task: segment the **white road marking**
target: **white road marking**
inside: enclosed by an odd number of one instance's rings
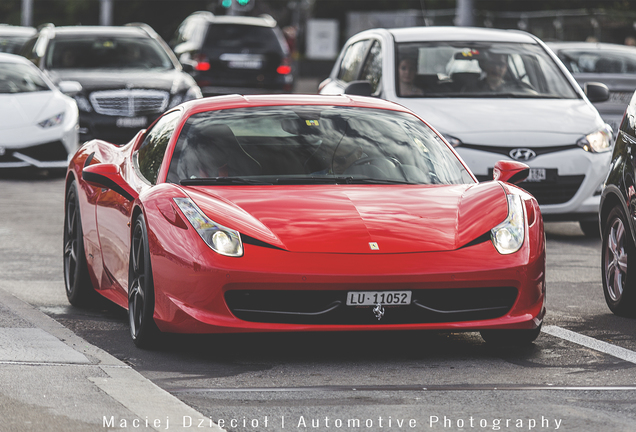
[[[556,326],[546,326],[541,330],[545,333],[595,350],[615,357],[632,363],[636,364],[636,352],[605,342]]]

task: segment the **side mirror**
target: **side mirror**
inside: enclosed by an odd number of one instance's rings
[[[356,95],[361,96],[372,96],[373,91],[370,81],[353,81],[348,84],[344,90],[344,94]]]
[[[79,82],[75,81],[61,81],[58,85],[59,90],[63,93],[71,97],[75,96],[77,94],[83,90],[82,86]]]
[[[590,102],[603,102],[608,100],[610,95],[609,89],[605,84],[596,82],[588,82],[584,84],[584,91]]]
[[[525,180],[529,174],[529,166],[521,162],[500,160],[494,165],[493,176],[494,180],[516,184],[517,184]]]
[[[126,182],[122,176],[119,168],[116,164],[102,163],[95,164],[84,167],[82,174],[82,178],[88,183],[94,186],[110,189],[120,194],[129,201],[133,201],[138,197],[138,193],[131,187]]]

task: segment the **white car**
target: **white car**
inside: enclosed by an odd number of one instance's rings
[[[75,100],[65,95],[50,82],[37,67],[24,58],[13,54],[0,53],[0,168],[16,168],[33,167],[46,169],[67,167],[70,156],[74,154],[78,147],[78,109]]]
[[[585,93],[552,51],[533,35],[521,31],[455,27],[418,27],[394,29],[372,29],[357,34],[346,42],[329,77],[320,84],[320,94],[352,94],[376,96],[402,104],[425,119],[450,142],[480,181],[491,180],[494,163],[507,157],[530,165],[530,176],[521,185],[538,199],[545,220],[577,220],[587,235],[598,235],[598,209],[602,183],[608,171],[613,141],[611,130],[601,118],[591,102],[607,100],[610,91],[602,84],[587,83]]]

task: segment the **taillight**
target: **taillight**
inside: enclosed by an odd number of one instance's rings
[[[210,70],[210,65],[209,61],[204,55],[200,54],[197,54],[194,59],[196,63],[196,65],[194,69],[198,71],[206,71]]]
[[[292,71],[291,63],[289,58],[287,57],[285,58],[284,58],[280,66],[277,67],[277,73],[281,75],[287,75],[291,73]]]

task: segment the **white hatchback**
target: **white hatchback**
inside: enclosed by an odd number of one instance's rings
[[[78,147],[78,109],[74,100],[60,92],[37,67],[24,58],[13,54],[0,53],[0,168],[16,168],[33,167],[45,169],[67,167],[69,156],[74,154]]]
[[[521,186],[537,197],[545,220],[578,220],[585,234],[598,235],[598,209],[602,183],[608,171],[613,141],[612,133],[590,101],[608,100],[609,90],[602,84],[588,83],[584,92],[561,62],[545,44],[531,34],[519,31],[454,27],[419,27],[413,28],[367,30],[354,36],[345,43],[329,78],[320,84],[320,94],[357,94],[376,96],[399,103],[412,110],[441,133],[456,150],[480,181],[491,180],[494,165],[498,160],[510,158],[530,165],[530,176]]]

